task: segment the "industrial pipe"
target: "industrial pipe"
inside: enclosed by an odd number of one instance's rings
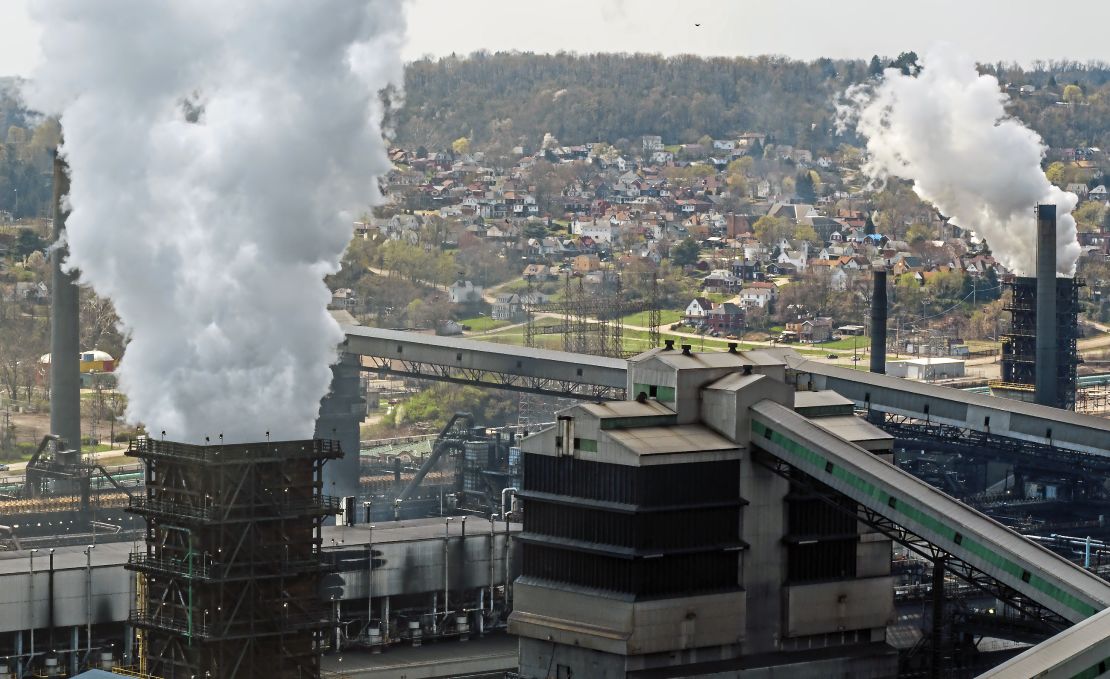
[[[509,520],[509,516],[511,512],[511,505],[507,507],[506,504],[508,495],[512,493],[513,497],[517,493],[518,489],[514,487],[507,487],[501,490],[501,514],[505,519],[507,525]]]
[[[888,311],[887,294],[887,271],[877,268],[873,273],[873,292],[871,310],[871,338],[870,373],[885,374],[885,365],[887,338],[887,315]]]
[[[63,269],[63,262],[68,254],[65,223],[69,213],[64,206],[64,198],[69,192],[68,168],[61,156],[55,152],[53,168],[53,207],[54,211],[52,234],[53,245],[50,252],[52,282],[51,297],[50,422],[51,432],[62,438],[70,449],[79,451],[81,446],[80,428],[79,303],[76,272],[67,273]]]
[[[1037,225],[1036,285],[1035,402],[1040,405],[1060,408],[1058,360],[1056,253],[1056,206],[1052,204],[1043,204],[1036,207]]]
[[[29,588],[30,610],[30,653],[28,663],[29,667],[33,660],[35,653],[35,640],[34,635],[36,622],[35,617],[35,613],[36,603],[34,591],[35,580],[34,561],[34,557],[38,550],[33,548],[29,550]]]
[[[92,652],[92,594],[91,555],[96,545],[88,545],[84,552],[87,558],[86,571],[86,588],[87,610],[87,619],[86,623],[87,627],[87,650],[86,659],[91,658]]]
[[[54,577],[55,572],[54,565],[54,559],[55,549],[50,547],[49,552],[48,598],[48,611],[49,645],[52,650],[54,647],[55,612],[54,601],[55,600]]]

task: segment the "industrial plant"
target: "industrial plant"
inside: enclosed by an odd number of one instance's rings
[[[1055,276],[1055,206],[1039,205],[1037,276],[1010,281],[1011,327],[1003,345],[1004,398],[886,376],[886,272],[874,273],[870,372],[834,366],[782,348],[704,352],[660,338],[653,315],[652,349],[631,357],[619,356],[620,315],[592,330],[569,303],[547,309],[564,315],[565,352],[348,325],[312,439],[226,442],[217,431],[194,443],[151,432],[130,441],[127,465],[108,467],[80,449],[77,289],[55,250],[52,318],[51,429],[21,475],[8,475],[0,493],[0,679],[77,675],[88,668],[153,679],[404,675],[405,667],[426,666],[427,676],[615,678],[698,677],[1098,676],[1106,671],[1110,618],[1108,495],[1110,422],[1075,412],[1078,280]],[[437,435],[361,442],[367,375],[471,384],[562,403],[557,412],[535,409],[517,427],[488,427],[469,413],[456,413]],[[65,169],[56,166],[56,235],[64,230]],[[508,659],[463,651],[492,638],[511,649]],[[606,338],[588,355],[585,333]]]

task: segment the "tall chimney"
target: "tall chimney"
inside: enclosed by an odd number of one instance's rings
[[[871,340],[870,373],[885,374],[885,357],[887,341],[887,314],[888,310],[887,293],[887,271],[876,268],[873,272],[873,293],[871,309]]]
[[[63,197],[69,193],[68,167],[59,154],[55,152],[53,168],[53,210],[52,240],[56,244],[64,244],[52,249],[50,257],[52,276],[50,380],[51,433],[61,437],[72,450],[81,450],[80,425],[79,306],[76,273],[65,273],[61,265],[69,251],[65,245],[65,222],[69,212],[63,207]]]
[[[1052,204],[1037,205],[1036,306],[1035,381],[1035,403],[1059,408],[1058,379],[1058,340],[1056,311],[1057,303],[1056,259],[1056,206]]]

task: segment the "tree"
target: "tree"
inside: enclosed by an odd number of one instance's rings
[[[523,230],[523,234],[526,238],[533,239],[541,239],[547,236],[547,228],[542,223],[536,222],[532,222],[525,225]]]
[[[1082,88],[1074,84],[1070,84],[1064,87],[1062,97],[1064,101],[1071,104],[1080,103],[1083,99],[1083,93]]]
[[[872,76],[881,76],[884,69],[878,55],[873,55],[869,63],[867,75]]]
[[[697,263],[700,255],[700,246],[692,237],[688,237],[670,249],[670,258],[673,263],[678,266],[689,266]]]
[[[919,244],[925,241],[933,239],[935,234],[929,226],[923,223],[918,222],[911,225],[907,231],[906,236],[907,241],[911,244]]]
[[[456,155],[462,155],[468,153],[470,149],[470,140],[465,136],[457,139],[451,144],[451,148]]]
[[[793,231],[793,227],[788,220],[780,217],[766,215],[757,219],[753,226],[753,232],[758,241],[762,244],[769,247],[777,245],[782,240],[789,237]]]
[[[1093,232],[1098,231],[1101,224],[1104,220],[1103,212],[1106,211],[1098,201],[1091,200],[1083,203],[1072,213],[1077,223],[1079,231],[1084,232]]]
[[[803,171],[798,173],[795,179],[795,192],[800,200],[806,203],[811,204],[815,203],[817,198],[813,179],[808,171]]]
[[[16,254],[22,257],[28,256],[34,252],[43,250],[47,247],[45,240],[32,230],[25,228],[19,230],[17,239],[16,250]]]
[[[793,239],[796,241],[806,241],[815,244],[820,245],[822,242],[819,236],[815,230],[811,225],[800,223],[795,228],[793,234]]]
[[[1102,228],[1106,231],[1110,231],[1110,208],[1104,211],[1102,224]]]
[[[918,62],[918,55],[913,51],[901,52],[898,57],[889,66],[899,69],[905,75],[915,75],[920,69]]]
[[[1066,166],[1061,162],[1057,161],[1050,164],[1045,171],[1046,178],[1052,183],[1061,186],[1066,182]]]

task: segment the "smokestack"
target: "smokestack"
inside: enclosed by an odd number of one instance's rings
[[[888,310],[887,293],[887,271],[876,269],[873,273],[873,295],[871,309],[871,342],[870,373],[885,374],[885,356],[887,340],[887,314]]]
[[[50,254],[52,277],[50,379],[51,399],[50,425],[52,433],[62,438],[71,449],[80,450],[80,430],[79,307],[76,274],[62,271],[62,263],[69,251],[64,242],[68,212],[63,206],[63,197],[69,193],[68,167],[59,154],[55,151],[53,170],[54,189],[53,194],[53,216],[52,239],[55,245]]]
[[[1036,298],[1035,403],[1059,408],[1058,379],[1058,340],[1056,310],[1057,302],[1056,257],[1056,204],[1042,204],[1037,206]]]

